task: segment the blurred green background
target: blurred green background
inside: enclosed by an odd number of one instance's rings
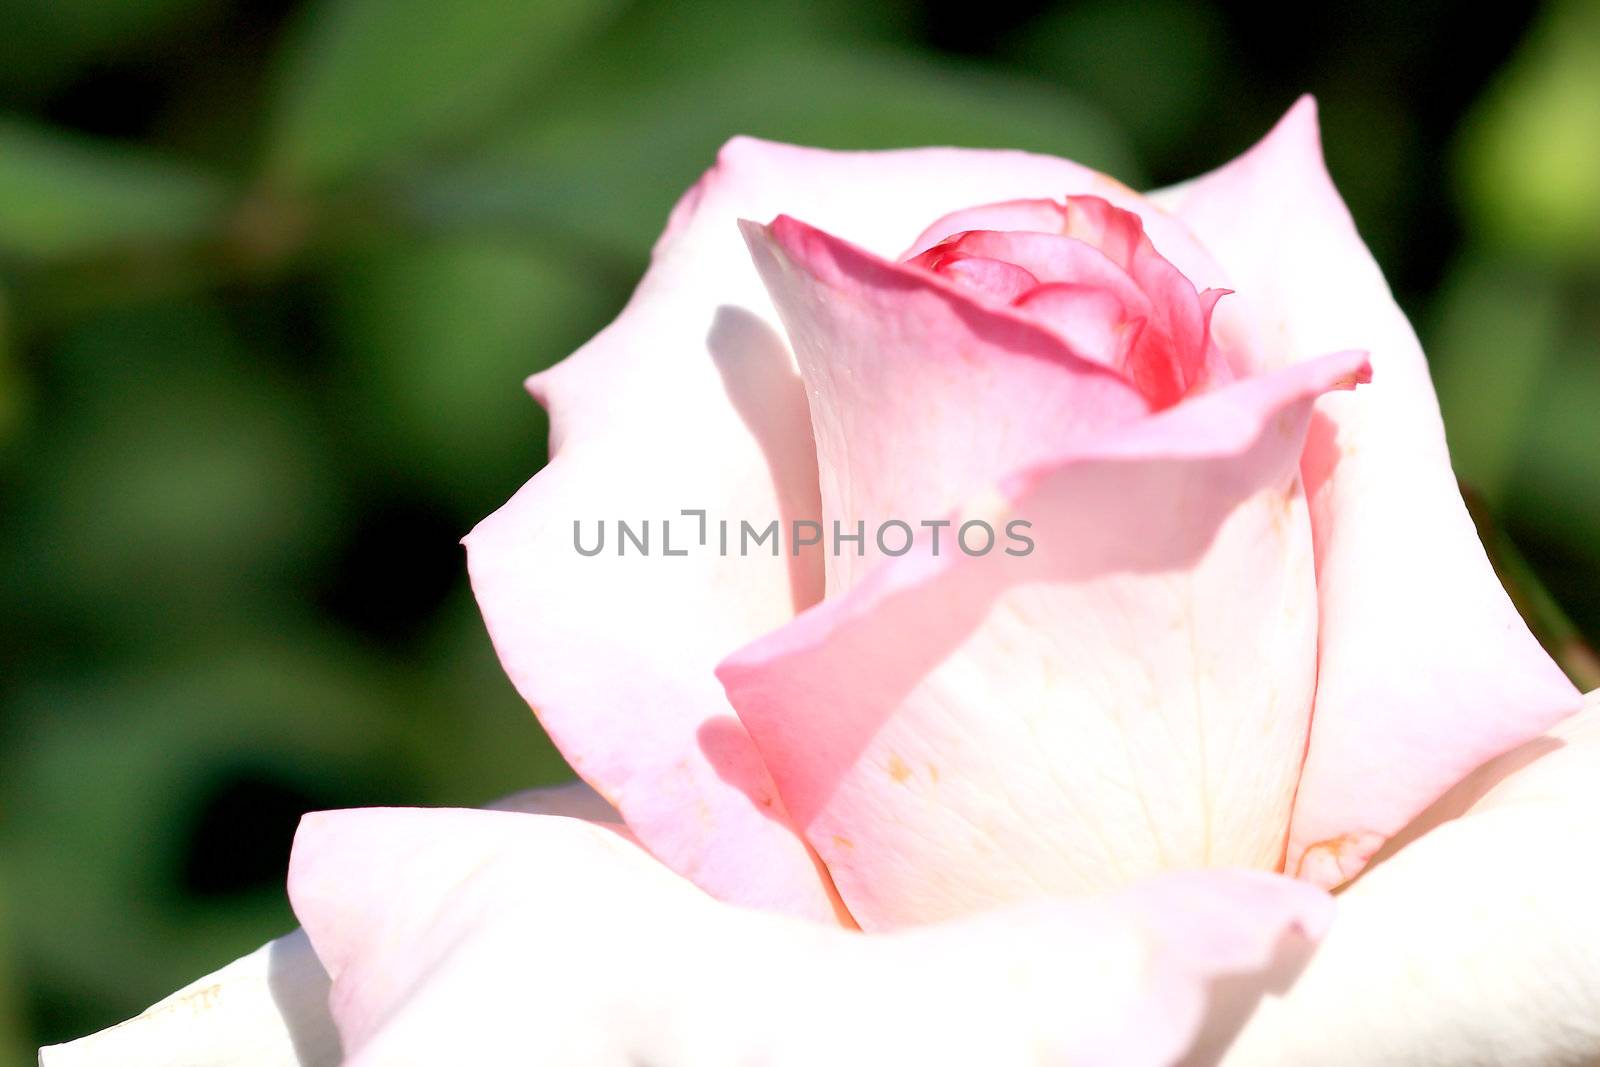
[[[1600,631],[1600,2],[1482,6],[1469,19],[1446,0],[1328,6],[994,0],[985,4],[588,0],[335,0],[250,4],[202,0],[0,0],[0,722],[0,1067],[31,1062],[31,1048],[108,1025],[292,925],[281,880],[295,818],[307,808],[374,803],[472,804],[565,773],[498,669],[468,594],[458,538],[540,466],[545,424],[519,381],[567,353],[619,310],[673,201],[735,132],[846,148],[938,143],[1024,147],[1076,157],[1140,186],[1171,181],[1223,162],[1262,133],[1301,90],[1320,95],[1330,167],[1431,352],[1458,462],[1521,595],[1573,672],[1585,671],[1580,634]]]

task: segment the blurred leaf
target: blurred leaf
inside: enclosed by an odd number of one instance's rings
[[[523,789],[572,779],[573,774],[513,686],[499,662],[467,583],[463,581],[456,594],[437,615],[420,659],[428,685],[418,695],[430,711],[418,736],[416,770],[427,777],[432,803],[476,806]]]
[[[65,132],[8,119],[0,121],[0,251],[43,258],[113,251],[143,242],[167,243],[196,237],[219,223],[226,204],[225,192],[217,183],[178,164],[135,149],[93,141]]]
[[[417,149],[441,137],[459,137],[489,118],[512,94],[611,12],[610,0],[320,0],[311,7],[302,33],[292,42],[268,171],[291,186],[328,183]]]
[[[712,163],[721,144],[738,133],[825,147],[855,149],[935,145],[1014,148],[1067,156],[1138,183],[1125,143],[1097,113],[1057,89],[964,64],[865,47],[834,49],[805,46],[769,53],[755,40],[746,47],[664,76],[660,85],[638,86],[627,100],[587,92],[581,82],[521,129],[513,130],[482,154],[407,188],[411,208],[436,226],[519,226],[554,235],[572,234],[613,254],[640,260],[660,231],[675,198]]]
[[[22,1067],[26,1059],[30,1059],[34,1047],[23,1035],[18,998],[19,991],[14,970],[11,930],[11,919],[4,884],[0,882],[0,1067]]]
[[[1132,5],[1122,0],[1094,0],[1050,7],[1047,13],[1016,31],[1009,50],[1031,68],[1106,108],[1147,149],[1159,149],[1179,140],[1207,109],[1219,106],[1213,89],[1222,76],[1231,47],[1221,15],[1208,3],[1179,0],[1151,0]]]
[[[1562,291],[1554,279],[1523,264],[1480,257],[1466,259],[1456,267],[1439,297],[1430,347],[1431,364],[1449,436],[1452,457],[1457,473],[1496,507],[1504,501],[1528,425],[1529,410],[1540,390],[1548,385],[1544,379],[1562,340]]]
[[[1393,107],[1379,86],[1363,87],[1318,104],[1327,165],[1341,194],[1361,229],[1362,238],[1386,272],[1393,276],[1417,235],[1410,222],[1394,222],[1413,217],[1416,189],[1430,180],[1428,170],[1435,165],[1419,156],[1417,147],[1422,134],[1410,113]]]
[[[150,34],[168,28],[206,8],[216,7],[218,0],[6,0],[0,10],[6,32],[0,36],[0,81],[26,92],[37,92],[72,74],[94,60],[134,47]]]
[[[49,366],[56,417],[44,428],[21,500],[18,540],[26,588],[21,600],[34,612],[59,612],[118,627],[134,621],[133,633],[156,639],[178,625],[213,629],[227,617],[217,612],[219,598],[233,604],[245,591],[269,588],[315,549],[333,503],[325,462],[301,397],[241,351],[220,313],[202,304],[164,304],[106,312],[71,331],[53,350]]]
[[[914,0],[884,0],[868,6],[851,0],[766,0],[758,5],[739,0],[633,0],[598,34],[581,49],[567,56],[555,69],[538,108],[525,107],[521,116],[525,124],[556,106],[587,105],[595,113],[609,113],[636,105],[670,80],[724,65],[730,56],[768,57],[789,52],[814,52],[820,49],[878,48],[899,36],[919,12]]]
[[[60,1023],[86,1031],[115,1021],[274,935],[292,923],[282,889],[290,835],[300,810],[361,805],[482,803],[506,792],[569,775],[494,662],[485,633],[463,588],[425,667],[367,654],[332,631],[310,626],[213,652],[191,645],[171,664],[71,681],[32,680],[1,721],[9,754],[0,807],[9,817],[0,832],[22,922],[19,931],[29,970],[45,987],[73,989],[92,998],[102,1015]],[[255,877],[241,886],[194,884],[198,870],[241,866]],[[261,795],[273,810],[242,803]]]
[[[1579,330],[1562,338],[1544,385],[1533,398],[1527,422],[1528,430],[1511,488],[1512,507],[1538,529],[1543,539],[1557,543],[1593,567],[1600,567],[1600,477],[1596,477],[1596,458],[1600,451],[1600,334]],[[1575,592],[1600,605],[1600,588],[1591,580]]]
[[[25,383],[22,373],[15,360],[10,305],[7,292],[0,288],[0,450],[4,449],[19,426],[26,406]]]
[[[9,817],[2,834],[26,967],[41,990],[67,989],[97,1005],[95,1017],[57,1020],[56,1040],[111,1024],[293,925],[282,883],[296,810],[240,812],[226,804],[231,782],[275,782],[288,798],[313,807],[425,801],[403,768],[413,762],[403,674],[382,670],[324,633],[312,632],[297,640],[239,645],[214,656],[189,655],[189,662],[70,683],[33,682],[9,708],[7,777],[0,784],[0,802]],[[261,884],[201,893],[192,883],[195,863],[242,864],[263,874]],[[242,819],[237,826],[216,826],[208,809],[219,801]]]
[[[1497,84],[1487,94],[1466,126],[1460,154],[1461,181],[1473,220],[1487,234],[1514,247],[1555,259],[1600,260],[1600,4],[1589,0],[1560,0],[1548,8]]]
[[[394,466],[417,492],[462,506],[473,520],[494,508],[542,465],[547,428],[541,410],[521,386],[524,378],[561,358],[601,327],[621,302],[605,283],[565,256],[502,239],[487,237],[426,242],[371,251],[345,263],[337,281],[338,315],[357,398],[351,406],[367,424],[376,461]]]

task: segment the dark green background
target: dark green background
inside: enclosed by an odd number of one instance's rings
[[[0,1066],[31,1062],[31,1046],[108,1025],[291,925],[280,884],[295,817],[306,808],[373,803],[473,803],[565,773],[497,668],[468,594],[458,538],[540,466],[545,423],[519,381],[568,352],[618,311],[675,197],[735,132],[847,148],[939,143],[1025,147],[1080,158],[1137,185],[1164,183],[1221,163],[1262,133],[1302,90],[1320,95],[1331,170],[1431,351],[1461,473],[1532,566],[1508,571],[1575,673],[1582,655],[1539,586],[1591,635],[1600,627],[1600,3],[1564,0],[1539,10],[1448,3],[1226,6],[1176,2],[1039,4],[647,3],[610,0],[343,0],[255,5],[194,0],[0,0],[0,680]]]

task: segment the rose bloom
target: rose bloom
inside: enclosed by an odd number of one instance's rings
[[[1215,173],[1147,196],[1064,159],[953,148],[844,154],[736,138],[675,209],[643,282],[616,323],[530,386],[553,416],[552,463],[466,539],[473,585],[505,669],[587,785],[514,797],[498,810],[356,810],[306,816],[292,856],[288,892],[305,929],[186,989],[122,1028],[43,1052],[45,1064],[302,1064],[817,1065],[1569,1065],[1600,1056],[1600,700],[1583,700],[1531,637],[1492,573],[1458,494],[1423,354],[1324,170],[1312,102],[1304,100],[1255,148]],[[830,535],[804,551],[720,553],[712,536],[682,555],[573,551],[573,523],[679,515],[690,509],[717,520],[816,521]],[[1024,520],[1033,552],[953,550],[956,530],[978,520],[996,530]],[[914,525],[910,552],[832,539],[894,518]]]

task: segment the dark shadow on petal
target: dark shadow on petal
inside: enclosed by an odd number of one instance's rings
[[[1178,1067],[1215,1067],[1256,1010],[1264,996],[1282,996],[1294,985],[1314,954],[1316,944],[1298,932],[1285,935],[1276,947],[1270,964],[1264,971],[1216,978],[1210,984],[1205,1018],[1196,1039]]]
[[[761,760],[743,725],[733,715],[721,715],[707,719],[697,730],[697,741],[708,762],[721,779],[747,796],[758,810],[769,817],[785,821],[768,768]]]
[[[336,1067],[342,1060],[341,1044],[329,1008],[330,979],[314,952],[303,929],[272,942],[269,951],[268,983],[272,997],[289,1031],[299,1067]]]
[[[822,521],[815,445],[805,388],[784,338],[765,321],[747,309],[726,305],[718,308],[707,339],[708,349],[724,384],[728,398],[763,452],[776,489],[783,531],[783,551],[789,552],[790,533],[796,520]],[[823,558],[818,545],[788,556],[794,611],[799,612],[823,599]],[[772,516],[725,516],[733,524],[744,518],[763,528]]]

